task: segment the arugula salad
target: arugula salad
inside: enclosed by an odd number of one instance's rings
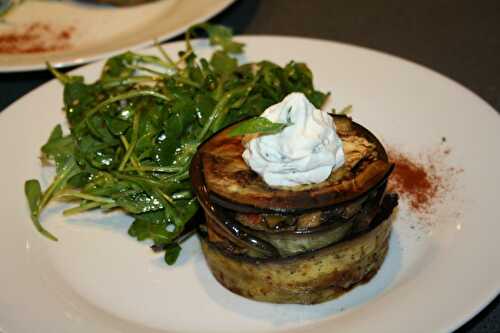
[[[329,94],[314,89],[312,74],[306,64],[292,61],[283,67],[266,60],[251,63],[239,64],[236,55],[243,51],[244,45],[233,40],[231,30],[226,27],[204,23],[191,27],[185,34],[185,49],[174,57],[167,54],[158,44],[159,56],[127,52],[107,60],[97,82],[86,83],[83,77],[64,74],[49,66],[54,75],[64,85],[63,102],[70,133],[64,133],[60,124],[54,127],[46,143],[41,147],[42,163],[55,165],[56,174],[48,187],[42,190],[40,182],[34,178],[25,182],[25,191],[34,225],[40,233],[52,240],[58,239],[41,225],[40,216],[44,208],[54,200],[70,202],[75,206],[64,211],[65,216],[97,209],[104,211],[120,210],[134,218],[128,231],[129,235],[140,241],[150,239],[153,243],[152,249],[165,251],[165,260],[169,265],[175,262],[181,249],[180,244],[189,235],[187,225],[199,223],[192,220],[198,209],[198,203],[192,192],[188,171],[191,160],[199,145],[219,130],[235,122],[260,115],[267,107],[280,101],[291,92],[303,92],[318,109],[322,106]],[[214,51],[209,59],[198,57],[190,39],[198,32],[206,33]],[[252,126],[270,127],[257,121],[247,122],[244,131],[259,131]]]

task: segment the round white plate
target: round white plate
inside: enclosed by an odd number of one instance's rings
[[[43,224],[61,240],[57,243],[49,241],[37,233],[31,224],[23,192],[23,182],[29,178],[49,178],[38,161],[39,149],[56,123],[63,122],[61,87],[58,82],[49,82],[13,104],[0,115],[0,143],[2,158],[0,214],[2,225],[0,248],[0,331],[7,333],[38,332],[279,332],[408,332],[444,332],[452,330],[473,316],[498,294],[500,285],[500,223],[500,212],[496,207],[500,191],[498,144],[500,140],[500,116],[478,97],[458,84],[430,70],[398,58],[361,48],[330,42],[297,38],[267,37],[239,37],[247,44],[245,60],[270,60],[283,65],[291,59],[306,62],[312,69],[317,87],[332,92],[332,105],[339,107],[354,104],[354,119],[369,128],[385,142],[411,154],[431,151],[445,136],[450,150],[446,163],[464,171],[456,175],[456,182],[437,205],[435,213],[423,219],[407,209],[408,205],[402,200],[394,225],[388,257],[378,274],[368,283],[331,302],[313,306],[264,304],[242,298],[222,288],[211,275],[205,263],[196,237],[188,241],[177,264],[170,267],[164,264],[161,254],[153,254],[147,244],[137,242],[125,233],[131,221],[121,214],[103,215],[95,213],[64,219],[59,205],[51,206],[43,216]],[[91,80],[97,77],[102,64],[93,64],[75,71]],[[206,42],[196,41],[195,46],[201,56],[209,54]],[[172,55],[184,45],[174,42],[166,47]]]
[[[46,68],[45,62],[49,62],[56,67],[63,67],[81,64],[109,57],[129,49],[139,49],[153,44],[154,40],[162,41],[180,34],[193,24],[205,21],[221,11],[235,0],[161,0],[132,7],[117,7],[92,4],[92,0],[29,0],[14,8],[6,17],[6,23],[0,23],[0,72],[32,71]],[[56,50],[41,52],[6,53],[6,48],[12,52],[12,48],[7,48],[4,40],[11,34],[23,35],[31,28],[30,34],[39,38],[36,42],[30,41],[18,42],[8,45],[16,45],[24,50],[38,51],[42,42],[44,49],[51,48]]]

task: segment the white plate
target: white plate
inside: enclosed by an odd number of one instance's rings
[[[55,124],[64,120],[61,110],[61,86],[56,82],[50,82],[17,101],[0,115],[0,130],[2,199],[0,205],[2,228],[0,247],[0,330],[6,333],[37,332],[272,332],[280,331],[299,332],[443,332],[452,330],[473,316],[498,294],[500,285],[500,223],[500,211],[496,209],[500,185],[497,167],[500,163],[497,145],[500,141],[500,118],[494,110],[474,94],[452,81],[425,68],[394,57],[365,49],[331,42],[294,38],[270,37],[240,37],[247,45],[246,57],[250,60],[268,59],[282,65],[291,59],[306,62],[315,74],[315,84],[322,89],[332,91],[334,106],[354,105],[354,117],[387,142],[413,154],[431,150],[445,136],[451,150],[446,163],[465,170],[457,175],[456,184],[422,228],[411,229],[419,221],[402,201],[395,223],[387,260],[374,279],[337,300],[316,306],[276,305],[254,302],[235,295],[222,288],[209,273],[195,237],[187,243],[178,263],[170,268],[164,264],[161,255],[153,254],[145,243],[138,243],[125,233],[131,220],[119,214],[105,216],[88,214],[65,220],[60,216],[61,206],[51,207],[43,217],[43,224],[61,239],[57,244],[39,235],[31,224],[23,193],[23,181],[29,178],[47,177],[38,160],[38,150]],[[101,64],[94,64],[75,71],[91,80],[97,77]],[[202,56],[209,49],[204,42],[196,42]],[[172,53],[183,46],[175,42],[166,48]]]
[[[32,71],[46,68],[45,62],[49,61],[56,67],[63,67],[81,64],[108,57],[129,49],[139,49],[152,44],[155,39],[161,41],[180,34],[193,24],[205,21],[221,11],[235,0],[160,0],[146,4],[123,8],[101,5],[95,5],[85,0],[44,0],[40,1],[27,1],[10,12],[6,18],[6,23],[0,23],[0,36],[13,33],[21,34],[31,27],[34,29],[32,35],[39,35],[46,48],[53,47],[54,51],[27,53],[6,53],[1,49],[5,42],[0,42],[0,72]],[[19,42],[15,44],[23,48],[35,50],[39,42]],[[66,33],[67,39],[59,36]],[[33,28],[34,23],[39,25]]]

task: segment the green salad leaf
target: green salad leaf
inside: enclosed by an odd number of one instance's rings
[[[25,194],[27,198],[31,214],[31,218],[35,226],[38,231],[49,239],[57,241],[57,238],[45,229],[43,227],[40,223],[39,219],[40,211],[39,206],[40,208],[40,202],[42,197],[42,193],[40,184],[38,180],[32,179],[25,182]]]
[[[165,248],[165,262],[170,265],[174,264],[179,256],[181,249],[180,245],[174,243]]]
[[[189,30],[191,33],[196,29],[203,29],[208,34],[209,40],[211,45],[218,45],[222,47],[223,52],[230,53],[241,53],[243,50],[244,44],[237,42],[232,39],[233,35],[232,31],[230,28],[220,25],[214,25],[207,23],[203,23],[194,26]]]
[[[64,133],[60,125],[56,126],[41,149],[43,162],[55,165],[57,174],[44,191],[37,180],[28,180],[24,186],[34,225],[43,234],[53,240],[57,239],[43,228],[39,219],[42,211],[52,200],[62,200],[75,204],[63,213],[69,215],[96,209],[104,211],[120,210],[134,218],[128,234],[140,241],[148,240],[153,243],[153,248],[165,250],[165,261],[170,264],[174,263],[181,249],[179,244],[189,232],[186,227],[196,214],[199,205],[192,192],[188,171],[191,160],[199,145],[223,127],[251,117],[257,117],[269,106],[279,102],[291,92],[303,92],[317,108],[323,104],[328,95],[314,88],[312,74],[305,64],[292,61],[283,67],[268,61],[240,64],[235,54],[242,52],[244,45],[235,41],[229,28],[204,23],[190,28],[186,34],[186,48],[174,57],[168,54],[159,46],[159,56],[126,52],[106,60],[99,79],[88,84],[83,77],[64,74],[49,66],[54,75],[64,86],[63,98],[64,110],[69,126],[69,133]],[[214,50],[209,59],[198,57],[191,41],[191,36],[198,31],[206,32]],[[269,124],[259,118],[245,123],[245,132],[251,130],[269,133],[278,129],[275,124]]]

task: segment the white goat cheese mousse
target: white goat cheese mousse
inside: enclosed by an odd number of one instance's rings
[[[319,183],[325,181],[330,175],[334,171],[344,164],[344,153],[341,139],[337,135],[335,125],[332,118],[327,112],[316,109],[304,94],[295,92],[290,94],[282,101],[266,109],[261,116],[275,123],[281,123],[288,124],[283,130],[275,134],[261,135],[247,142],[242,157],[250,168],[261,176],[269,186],[293,186]]]

